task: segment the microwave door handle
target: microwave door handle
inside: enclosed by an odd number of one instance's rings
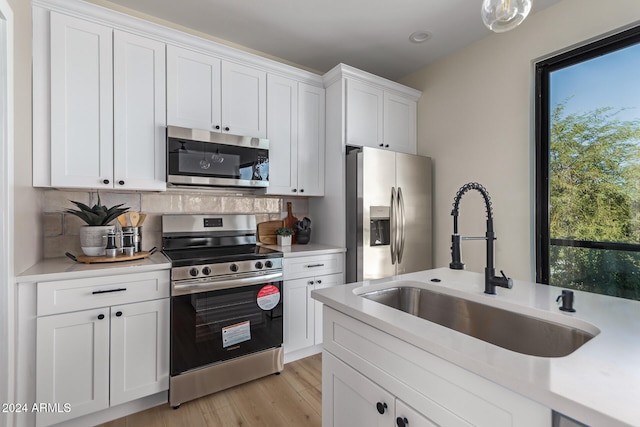
[[[397,236],[396,219],[396,213],[395,209],[396,203],[396,192],[395,187],[391,187],[390,208],[390,244],[391,262],[393,266],[396,261],[396,240]]]

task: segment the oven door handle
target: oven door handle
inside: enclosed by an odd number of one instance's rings
[[[221,290],[247,286],[270,282],[282,278],[284,274],[281,272],[274,273],[256,276],[254,275],[242,277],[226,277],[217,279],[213,278],[189,280],[182,281],[172,284],[172,295],[176,296],[203,292]]]

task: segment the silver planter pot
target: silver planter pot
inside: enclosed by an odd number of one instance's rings
[[[115,225],[99,226],[87,226],[89,225],[80,227],[80,237],[81,249],[86,256],[104,256],[107,243],[107,236],[110,231],[115,231]]]

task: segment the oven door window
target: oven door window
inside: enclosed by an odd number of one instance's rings
[[[181,373],[255,352],[281,346],[283,339],[282,297],[282,282],[273,282],[257,285],[172,297],[171,375],[177,375]]]
[[[268,180],[269,170],[268,151],[256,148],[169,138],[168,143],[168,175],[187,176],[196,176],[200,177],[259,181]]]

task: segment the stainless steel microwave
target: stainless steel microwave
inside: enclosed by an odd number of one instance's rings
[[[269,174],[269,143],[267,139],[240,136],[204,130],[192,129],[173,126],[167,126],[167,183],[172,186],[211,186],[234,187],[267,187]]]

